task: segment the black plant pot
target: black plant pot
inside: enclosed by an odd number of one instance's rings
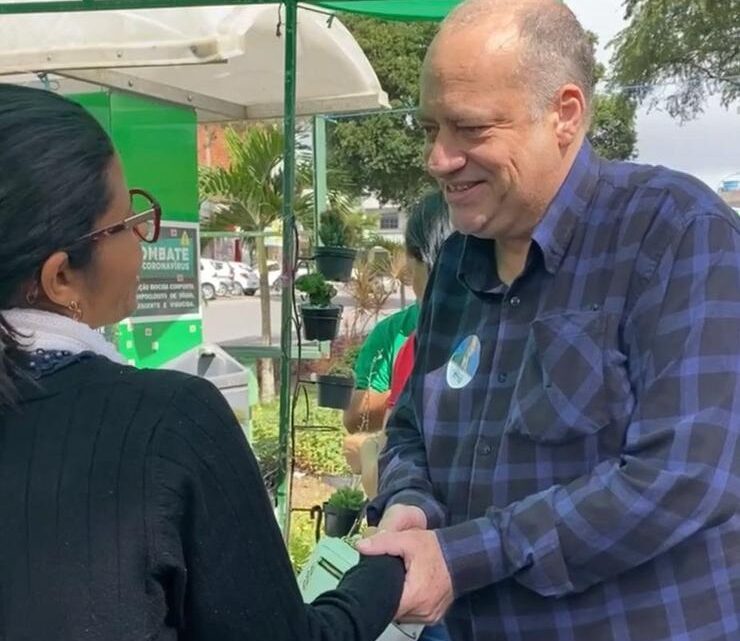
[[[316,264],[319,272],[323,275],[326,280],[335,281],[346,282],[350,280],[353,266],[357,253],[355,249],[340,247],[317,247],[315,251]]]
[[[348,535],[351,531],[360,513],[360,510],[354,510],[346,508],[334,506],[325,503],[323,504],[324,520],[324,530],[327,536],[340,538]]]
[[[350,401],[354,387],[354,378],[350,376],[320,375],[317,377],[318,399],[318,405],[322,407],[343,410],[349,407]]]
[[[342,307],[337,305],[326,307],[315,307],[308,305],[301,305],[301,314],[304,332],[304,336],[306,340],[328,341],[336,338],[342,313]]]

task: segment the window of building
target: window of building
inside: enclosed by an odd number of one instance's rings
[[[381,214],[379,226],[381,230],[398,230],[400,226],[399,219],[399,215],[396,211],[391,213],[385,213]]]

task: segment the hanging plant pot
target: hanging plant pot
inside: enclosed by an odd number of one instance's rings
[[[349,407],[350,401],[354,387],[354,378],[350,376],[324,375],[317,376],[318,400],[318,405],[321,407],[337,409],[343,410]]]
[[[318,307],[307,305],[301,305],[301,314],[305,340],[327,341],[336,338],[342,313],[342,306],[334,305],[327,307]]]
[[[360,514],[360,510],[355,510],[347,508],[334,506],[325,503],[323,504],[324,522],[324,531],[327,536],[340,538],[348,535],[352,530],[354,525]]]
[[[323,275],[326,280],[334,281],[347,282],[351,278],[352,269],[357,253],[355,249],[340,247],[327,246],[325,247],[317,247],[315,251],[315,258],[318,271]]]

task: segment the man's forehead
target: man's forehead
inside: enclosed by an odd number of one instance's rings
[[[421,81],[434,83],[450,80],[484,80],[491,75],[500,76],[515,72],[520,59],[521,43],[517,28],[505,28],[501,30],[482,29],[479,25],[466,30],[455,30],[448,33],[440,32],[431,45],[422,67]]]
[[[449,56],[435,55],[428,58],[423,66],[420,81],[420,89],[422,101],[450,93],[476,93],[518,87],[520,57],[517,51],[510,48],[492,51],[476,50],[469,50],[467,56]]]
[[[442,25],[432,42],[429,53],[433,56],[438,53],[445,55],[453,54],[458,51],[470,53],[475,51],[491,53],[502,52],[518,49],[520,41],[520,22],[510,11],[503,12],[499,11],[488,14],[480,20],[473,23],[462,25]]]
[[[419,122],[457,122],[476,121],[480,119],[486,119],[491,117],[490,109],[476,107],[462,103],[456,103],[438,100],[432,100],[424,103],[416,110],[416,117]]]

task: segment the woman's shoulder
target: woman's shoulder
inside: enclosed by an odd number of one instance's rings
[[[133,366],[113,361],[103,356],[88,353],[70,361],[61,367],[24,386],[28,393],[22,395],[27,397],[42,396],[63,392],[73,388],[79,392],[84,390],[99,391],[107,396],[142,391],[153,393],[148,395],[164,399],[185,394],[192,394],[199,396],[218,390],[205,379],[175,370],[138,368]]]
[[[162,368],[157,369],[136,367],[132,365],[115,362],[103,356],[97,355],[92,355],[78,363],[82,374],[88,374],[93,381],[98,377],[102,376],[102,380],[118,379],[134,385],[145,385],[154,382],[159,385],[178,386],[192,384],[205,379],[183,372]]]
[[[98,356],[78,364],[78,379],[77,390],[86,386],[93,396],[106,396],[109,400],[108,405],[130,404],[135,399],[139,415],[148,417],[156,434],[156,442],[168,443],[173,439],[179,442],[185,434],[189,440],[200,438],[207,442],[224,438],[224,435],[243,435],[234,413],[217,387],[204,378],[173,370],[137,368],[113,362]]]

